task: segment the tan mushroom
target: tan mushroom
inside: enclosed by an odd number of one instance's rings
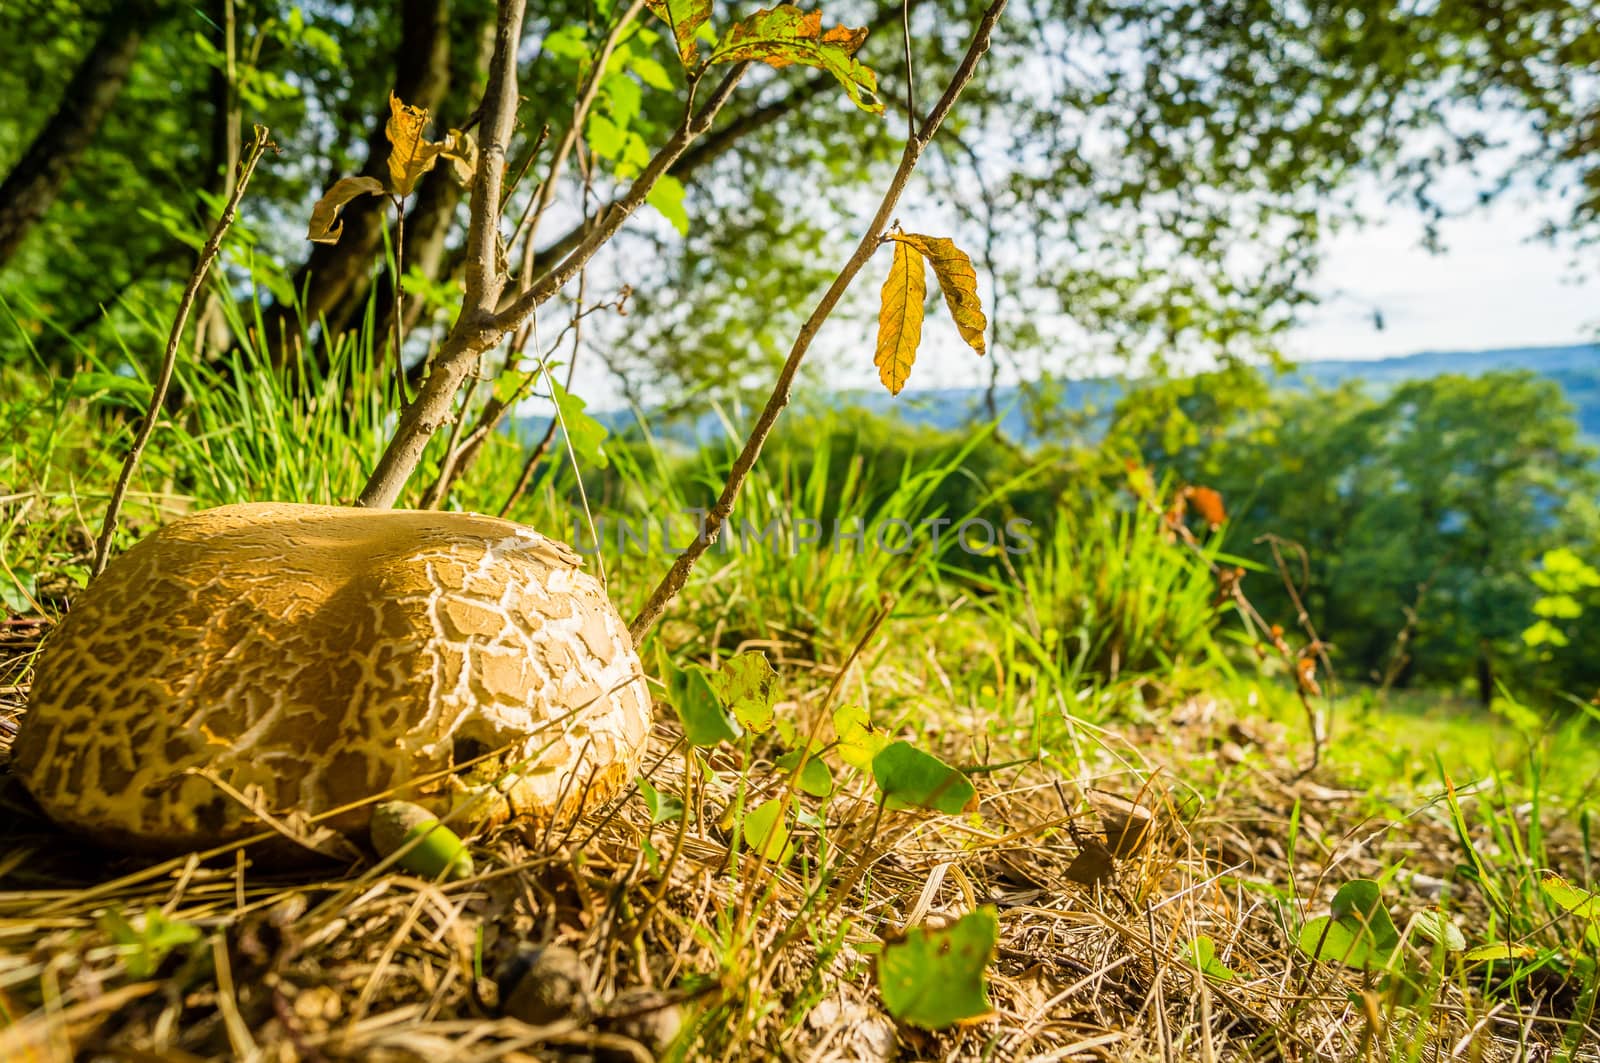
[[[44,649],[14,755],[14,768],[47,815],[110,846],[165,853],[216,844],[263,831],[262,814],[300,821],[348,806],[322,823],[354,837],[364,834],[372,810],[367,798],[391,789],[440,813],[492,786],[501,794],[490,818],[566,816],[610,800],[635,774],[650,727],[650,699],[628,631],[601,587],[569,548],[512,522],[472,514],[374,510],[273,503],[226,506],[190,516],[159,530],[118,559],[82,594]]]

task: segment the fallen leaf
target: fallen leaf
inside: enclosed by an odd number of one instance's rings
[[[1114,875],[1115,866],[1111,852],[1100,840],[1091,836],[1080,838],[1079,843],[1083,847],[1065,871],[1069,879],[1082,885],[1092,886],[1109,879]]]
[[[1086,791],[1086,797],[1100,819],[1110,854],[1119,859],[1128,859],[1136,855],[1146,847],[1153,832],[1154,818],[1151,810],[1109,791],[1090,789]]]

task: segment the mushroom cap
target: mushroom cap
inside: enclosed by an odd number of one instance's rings
[[[466,793],[497,783],[499,815],[542,819],[575,814],[609,800],[636,773],[651,723],[651,701],[629,633],[604,591],[570,548],[513,522],[478,515],[270,503],[227,506],[194,514],[164,527],[118,558],[83,592],[44,648],[14,751],[14,770],[47,814],[59,823],[117,848],[171,853],[230,841],[265,830],[259,811],[300,820],[342,809],[318,823],[355,837],[366,831],[374,796],[389,791],[443,814]]]

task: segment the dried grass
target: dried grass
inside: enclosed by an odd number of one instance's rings
[[[1293,757],[1281,738],[1205,699],[1166,706],[1159,724],[1130,725],[1117,737],[1079,726],[1081,761],[1072,777],[993,736],[973,706],[956,705],[931,656],[874,663],[853,681],[870,695],[921,697],[931,726],[918,741],[961,763],[1020,761],[975,777],[982,809],[971,818],[877,812],[868,780],[854,779],[795,838],[799,856],[783,869],[730,848],[732,833],[717,825],[726,808],[788,793],[788,774],[726,748],[711,752],[712,776],[690,778],[674,724],[659,724],[648,763],[657,788],[689,796],[694,822],[654,824],[636,796],[586,821],[504,830],[476,841],[477,877],[443,885],[363,868],[286,878],[240,853],[149,868],[79,846],[34,817],[8,774],[0,795],[11,823],[0,871],[0,990],[8,1023],[0,1033],[0,1059],[526,1060],[652,1058],[681,1019],[674,1055],[692,1059],[1347,1060],[1373,1058],[1504,1060],[1537,1058],[1565,1034],[1573,1003],[1560,984],[1517,1005],[1486,1002],[1481,983],[1445,977],[1424,1012],[1382,1007],[1358,973],[1309,963],[1292,945],[1298,917],[1322,913],[1338,883],[1405,865],[1393,887],[1405,915],[1430,903],[1459,860],[1457,839],[1441,807],[1425,804],[1396,819],[1373,819],[1361,795],[1293,778]],[[954,917],[988,902],[999,907],[1001,940],[991,971],[992,1016],[939,1035],[897,1025],[879,1004],[869,953],[905,925]],[[531,944],[574,949],[587,1006],[539,1026],[502,1014],[496,981]],[[1080,853],[1103,829],[1082,796],[1088,788],[1116,791],[1156,810],[1151,840],[1100,884],[1085,884]],[[135,979],[101,921],[109,908],[137,914],[149,907],[202,929],[201,942],[173,953],[151,978]],[[822,714],[835,677],[828,668],[788,661],[793,713],[803,730]],[[1206,980],[1184,958],[1185,944],[1205,934],[1236,979]],[[1583,842],[1574,831],[1552,823],[1548,852],[1579,866]],[[16,675],[0,691],[0,719],[16,717],[26,687]],[[1477,919],[1475,894],[1456,894],[1457,918]],[[819,812],[816,799],[790,794],[796,806]],[[885,636],[908,646],[912,631]]]

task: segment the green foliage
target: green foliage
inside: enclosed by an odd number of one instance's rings
[[[789,859],[793,852],[789,842],[789,831],[784,821],[785,803],[782,798],[773,798],[748,811],[743,820],[742,834],[745,842],[753,853],[764,860],[781,861]]]
[[[878,986],[889,1012],[903,1022],[933,1030],[942,1030],[963,1021],[979,1018],[991,1011],[984,974],[998,940],[998,921],[995,907],[986,905],[943,928],[918,927],[909,930],[903,940],[885,945],[877,961]]]
[[[872,758],[872,774],[883,796],[885,807],[891,809],[922,808],[954,815],[975,809],[977,802],[976,790],[966,776],[936,757],[920,750],[906,741],[895,741],[884,748]]]
[[[671,660],[662,644],[658,642],[656,652],[657,674],[667,689],[667,699],[677,714],[683,726],[686,739],[694,746],[711,747],[723,742],[736,740],[744,733],[739,724],[728,712],[713,686],[708,671],[697,665],[679,669]]]
[[[685,809],[682,799],[674,795],[661,793],[646,778],[640,778],[636,784],[650,814],[652,824],[671,822],[679,819],[684,815]]]
[[[136,980],[153,979],[169,955],[176,951],[190,949],[202,940],[201,928],[192,923],[167,918],[158,907],[148,906],[135,927],[118,908],[111,908],[101,918],[100,923],[121,956],[128,975]]]
[[[779,696],[778,676],[762,653],[753,651],[735,655],[709,676],[711,686],[720,702],[748,732],[761,733],[771,729],[774,723],[773,705]]]
[[[831,769],[821,757],[794,750],[779,757],[775,762],[776,767],[790,772],[798,768],[797,785],[802,792],[817,798],[825,798],[831,795],[834,787]]]
[[[1447,376],[1408,382],[1377,395],[1356,387],[1325,391],[1236,389],[1240,402],[1227,397],[1228,379],[1190,390],[1183,402],[1187,429],[1176,439],[1164,433],[1169,417],[1144,418],[1138,395],[1125,399],[1122,439],[1187,482],[1215,486],[1229,502],[1228,539],[1262,576],[1248,579],[1244,588],[1265,617],[1295,614],[1264,535],[1299,544],[1306,556],[1286,548],[1288,571],[1323,641],[1331,644],[1335,668],[1349,680],[1377,679],[1395,665],[1399,684],[1474,678],[1486,705],[1498,680],[1533,682],[1525,632],[1534,627],[1535,655],[1558,659],[1551,635],[1563,620],[1538,614],[1539,589],[1529,575],[1548,550],[1586,548],[1588,502],[1600,489],[1600,476],[1555,383],[1524,373],[1495,373],[1475,378]],[[1600,681],[1575,655],[1561,655],[1562,668],[1542,668],[1535,689],[1584,689]],[[1411,612],[1417,619],[1400,661],[1395,643]],[[1569,604],[1547,590],[1545,612],[1570,612]]]
[[[609,430],[587,413],[585,401],[570,394],[546,369],[546,382],[552,394],[563,431],[581,466],[605,468],[609,463],[603,444]]]
[[[833,723],[838,740],[838,751],[841,758],[850,765],[861,770],[872,770],[877,756],[889,745],[891,740],[886,736],[873,730],[865,710],[860,705],[847,705],[834,710]]]
[[[1193,939],[1185,948],[1185,957],[1201,974],[1210,979],[1223,982],[1235,980],[1238,975],[1217,957],[1215,943],[1209,936],[1201,935]]]
[[[1355,968],[1366,969],[1386,966],[1400,944],[1400,936],[1383,902],[1379,883],[1367,880],[1355,880],[1344,885],[1336,892],[1332,905],[1332,915],[1309,919],[1298,933],[1297,944],[1301,951],[1324,962],[1335,962]]]

